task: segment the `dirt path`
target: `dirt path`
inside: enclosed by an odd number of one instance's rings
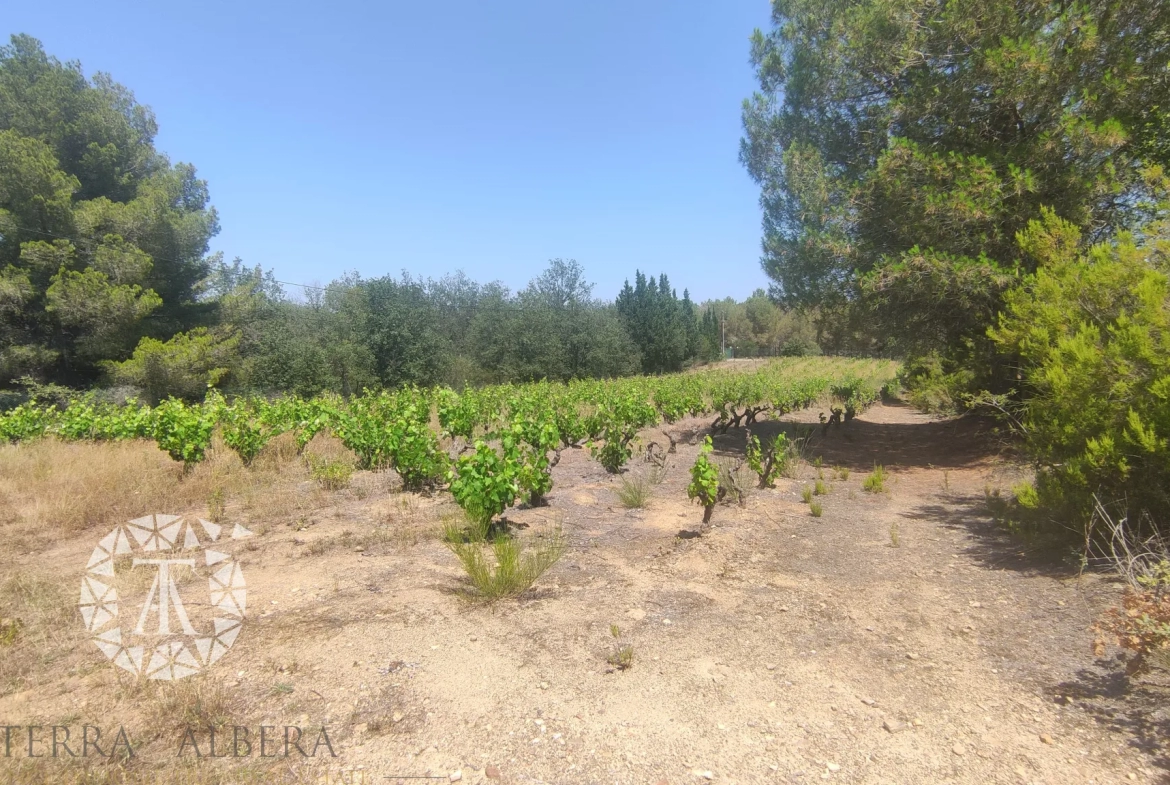
[[[559,523],[569,537],[570,550],[525,599],[485,608],[461,599],[457,563],[434,536],[436,502],[375,495],[319,512],[307,532],[276,526],[242,559],[250,586],[248,627],[227,658],[204,678],[226,685],[252,724],[324,723],[337,740],[337,768],[361,770],[374,782],[459,772],[460,781],[516,783],[805,783],[965,783],[1166,782],[1169,717],[1153,686],[1127,693],[1112,663],[1093,660],[1089,624],[1118,591],[1110,582],[1035,564],[992,526],[983,501],[986,487],[1009,487],[1016,470],[970,422],[939,423],[899,406],[879,406],[818,444],[826,485],[823,517],[812,518],[799,493],[817,471],[750,493],[743,507],[719,506],[710,528],[697,535],[702,510],[686,504],[685,483],[698,446],[684,437],[647,510],[625,511],[616,500],[617,483],[582,451],[569,451],[557,467],[550,507],[512,512],[508,519],[523,532]],[[53,698],[62,712],[87,697],[84,711],[130,712],[113,668],[100,666],[84,677],[85,689]],[[354,547],[335,545],[341,531],[360,532],[379,516],[395,519],[395,538]],[[860,484],[876,460],[892,471],[888,494],[864,493]],[[634,667],[617,672],[605,660],[620,644],[633,647]],[[0,716],[18,716],[29,695],[0,697]],[[716,438],[718,452],[740,449],[741,433]],[[695,420],[672,429],[689,437],[705,424]],[[831,467],[850,469],[844,481]]]

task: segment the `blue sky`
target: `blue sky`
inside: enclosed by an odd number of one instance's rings
[[[768,282],[759,265],[760,216],[757,190],[737,160],[741,102],[755,87],[748,57],[751,30],[768,25],[768,0],[599,0],[571,3],[544,0],[354,3],[203,1],[198,3],[60,2],[10,3],[4,15],[8,31],[32,34],[59,60],[80,60],[86,73],[106,70],[155,110],[161,129],[156,144],[174,160],[193,162],[208,183],[223,227],[212,248],[273,270],[280,280],[320,284],[352,269],[367,277],[406,271],[435,277],[461,268],[474,279],[521,287],[556,256],[583,263],[599,297],[611,298],[635,269],[667,274],[680,293],[687,286],[695,299],[747,295]]]

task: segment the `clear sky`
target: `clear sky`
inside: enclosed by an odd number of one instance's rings
[[[108,71],[155,111],[161,127],[156,144],[174,160],[192,162],[208,184],[223,227],[212,248],[273,270],[284,281],[321,284],[350,269],[369,277],[406,271],[433,277],[461,269],[474,279],[523,287],[552,257],[574,258],[583,264],[598,296],[611,298],[636,269],[667,273],[680,295],[687,286],[695,299],[747,295],[768,282],[759,266],[760,216],[757,190],[738,160],[741,101],[755,89],[747,39],[754,28],[768,25],[768,0],[510,0],[312,3],[203,0],[184,3],[44,1],[6,4],[4,34],[23,32],[38,38],[60,60],[80,60],[86,73]]]

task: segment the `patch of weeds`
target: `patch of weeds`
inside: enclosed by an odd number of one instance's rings
[[[886,492],[886,482],[889,476],[881,464],[875,464],[873,472],[867,476],[863,483],[862,487],[866,492],[875,493],[879,493]]]
[[[607,658],[607,662],[616,669],[624,671],[632,667],[634,658],[633,653],[633,647],[627,644],[619,647]]]
[[[342,460],[322,458],[314,454],[306,454],[305,458],[311,477],[323,488],[330,491],[335,491],[347,488],[354,472],[354,465]]]
[[[233,718],[237,713],[236,695],[217,682],[196,676],[178,681],[164,683],[154,692],[149,711],[152,728],[180,730],[192,727],[221,729],[233,723]]]
[[[634,659],[632,644],[620,644],[607,656],[606,660],[609,665],[618,670],[624,671],[632,667]],[[621,635],[621,629],[615,624],[610,624],[610,631],[611,637],[617,641],[620,641]]]
[[[813,493],[818,496],[827,495],[828,491],[828,487],[825,484],[822,479],[817,479],[814,486]]]
[[[900,547],[900,531],[898,522],[894,521],[890,526],[889,533],[892,547],[896,548]]]
[[[271,696],[279,696],[292,694],[294,690],[293,684],[288,683],[277,683],[270,689],[269,694]]]
[[[943,492],[949,494],[950,492],[950,484],[949,480],[950,470],[944,470],[943,485]]]
[[[850,469],[846,467],[835,467],[834,472],[835,476],[843,481],[847,481],[850,475]]]
[[[10,646],[15,642],[23,624],[19,618],[0,618],[0,646]]]
[[[444,533],[445,544],[457,557],[475,592],[480,598],[489,601],[518,596],[529,589],[541,575],[561,558],[565,549],[565,540],[559,528],[549,535],[539,538],[535,544],[527,548],[517,539],[505,533],[498,534],[492,541],[488,542],[486,527],[471,526],[459,532],[449,523]]]
[[[811,515],[818,518],[822,516],[823,512],[823,506],[818,502],[812,500],[809,505]]]
[[[319,539],[311,543],[307,546],[305,551],[308,555],[315,556],[321,555],[337,548],[345,548],[352,547],[356,541],[353,532],[349,530],[345,530],[336,537],[328,537]]]
[[[813,498],[813,488],[807,485],[802,488],[801,497],[804,503],[808,504],[812,502]]]
[[[645,476],[628,474],[621,477],[617,495],[622,506],[626,509],[641,509],[646,507],[651,495],[650,490],[650,482]]]

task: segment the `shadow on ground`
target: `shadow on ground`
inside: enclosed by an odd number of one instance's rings
[[[1048,691],[1057,701],[1077,704],[1085,713],[1110,730],[1123,734],[1130,739],[1128,743],[1148,755],[1152,764],[1168,772],[1161,781],[1170,783],[1170,757],[1164,745],[1170,737],[1170,708],[1165,703],[1166,689],[1170,684],[1170,675],[1163,671],[1134,679],[1126,675],[1123,663],[1115,659],[1098,659],[1092,667],[1078,671],[1075,678],[1050,687]]]
[[[969,417],[944,421],[932,419],[924,415],[918,415],[920,422],[887,422],[859,419],[824,429],[818,422],[797,422],[786,420],[764,420],[743,428],[734,428],[724,434],[714,433],[713,440],[717,453],[742,457],[746,441],[745,429],[765,440],[783,431],[790,439],[809,435],[805,453],[809,459],[820,455],[826,464],[843,466],[858,471],[870,471],[876,462],[888,467],[954,469],[969,467],[1006,448],[993,433],[993,423],[984,419]],[[883,407],[891,410],[910,409],[903,404]],[[810,415],[814,410],[801,414]]]

